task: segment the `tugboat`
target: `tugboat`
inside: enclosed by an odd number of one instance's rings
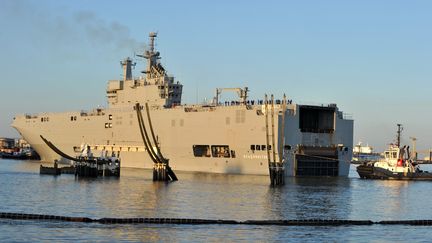
[[[388,179],[399,180],[432,180],[432,173],[420,170],[420,169],[414,156],[410,156],[409,150],[409,146],[400,147],[400,140],[402,129],[402,124],[397,124],[398,128],[397,135],[397,144],[390,144],[389,148],[383,152],[383,158],[379,159],[378,161],[366,162],[357,167],[357,171],[361,179],[383,179],[390,180]]]

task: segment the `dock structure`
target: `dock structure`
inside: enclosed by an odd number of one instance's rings
[[[138,103],[136,103],[135,108],[137,115],[138,122],[141,134],[145,148],[154,164],[153,167],[153,181],[175,181],[179,180],[169,165],[169,159],[165,158],[162,154],[157,140],[154,132],[151,120],[148,103],[145,103],[145,106],[142,106]],[[146,125],[142,115],[141,110],[145,107],[148,122],[148,126],[152,137],[151,141],[147,130]]]
[[[120,177],[120,160],[117,159],[113,160],[110,158],[104,158],[94,157],[92,158],[88,158],[84,160],[79,162],[75,162],[74,166],[75,168],[75,176],[86,177],[110,176]]]
[[[120,175],[120,159],[115,157],[93,157],[89,150],[89,146],[85,145],[85,151],[79,156],[75,157],[75,158],[66,154],[59,149],[51,142],[42,136],[40,136],[43,141],[55,152],[61,156],[74,162],[72,167],[59,168],[56,160],[53,167],[40,166],[40,174],[60,175],[61,174],[71,174],[72,171],[75,176],[84,177],[112,176],[119,177]]]
[[[282,125],[279,129],[279,135],[278,140],[279,144],[278,149],[278,157],[276,157],[275,134],[275,126],[274,121],[275,117],[274,106],[274,97],[272,94],[269,101],[266,93],[264,102],[265,108],[265,114],[266,136],[266,146],[268,163],[269,169],[269,173],[271,186],[279,186],[285,184],[285,168],[283,156],[283,150],[284,136],[283,138],[284,130],[285,115],[286,105],[286,98],[284,95],[284,99],[282,102],[282,115],[281,119],[282,121]],[[271,129],[269,127],[269,113],[270,111]],[[270,136],[271,138],[271,145],[270,142]],[[272,150],[272,152],[269,151]]]

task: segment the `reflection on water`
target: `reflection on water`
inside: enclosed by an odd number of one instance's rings
[[[346,178],[291,178],[287,187],[277,189],[279,194],[280,202],[276,205],[271,206],[279,212],[281,218],[294,219],[327,218],[325,219],[346,219],[350,213],[351,199],[351,191],[346,189],[349,188],[350,180]],[[268,197],[269,200],[274,200],[271,194]]]
[[[369,219],[373,221],[407,219],[432,219],[432,206],[428,192],[432,187],[432,182],[382,181],[360,180],[355,173],[355,167],[351,171],[350,178],[288,178],[284,187],[276,188],[269,187],[269,179],[265,176],[226,175],[197,173],[177,173],[179,181],[173,183],[153,182],[151,170],[122,169],[122,176],[118,178],[79,179],[71,175],[51,176],[39,174],[39,162],[0,160],[0,211],[89,217],[93,218],[112,217],[161,217],[247,220],[252,219]],[[214,241],[226,240],[228,234],[230,240],[252,240],[261,241],[288,239],[330,240],[340,237],[355,239],[370,240],[371,231],[387,232],[390,228],[377,225],[371,226],[335,228],[317,227],[279,227],[236,225],[229,226],[211,225],[202,226],[174,225],[108,225],[73,223],[0,220],[0,238],[12,241],[19,241],[34,237],[41,240],[53,240],[57,241],[70,239],[97,241],[102,236],[125,241],[202,241],[210,239]],[[401,230],[420,232],[425,233],[421,229],[397,226]],[[391,239],[397,235],[402,236],[398,233],[386,236]],[[17,227],[22,228],[21,234],[16,232]]]

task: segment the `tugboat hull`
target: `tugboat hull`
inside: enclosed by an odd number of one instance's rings
[[[419,170],[415,172],[394,172],[383,168],[377,167],[370,163],[368,164],[362,164],[357,167],[357,171],[361,179],[372,179],[393,180],[432,180],[432,173]]]

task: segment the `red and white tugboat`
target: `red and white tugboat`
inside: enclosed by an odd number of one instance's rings
[[[397,137],[397,144],[391,144],[388,149],[384,151],[383,156],[384,157],[376,161],[367,162],[362,164],[357,167],[357,171],[361,179],[383,179],[406,180],[432,180],[432,173],[425,171],[420,170],[419,166],[414,157],[415,156],[410,156],[409,150],[409,146],[400,147],[400,138],[402,129],[401,124],[397,124],[398,126]]]

